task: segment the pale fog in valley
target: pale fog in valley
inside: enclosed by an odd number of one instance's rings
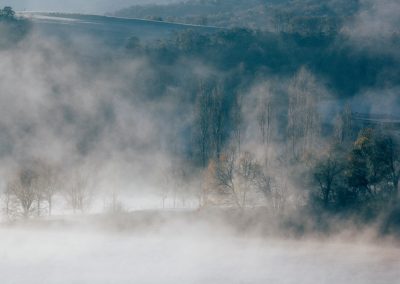
[[[52,284],[205,283],[226,284],[305,283],[398,284],[400,279],[400,2],[396,0],[190,0],[175,1],[117,0],[56,1],[43,0],[0,0],[0,284],[48,283]]]

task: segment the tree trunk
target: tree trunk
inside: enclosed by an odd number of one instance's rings
[[[41,206],[41,201],[39,197],[37,200],[37,217],[40,217],[40,206],[41,208],[40,204]]]
[[[393,181],[394,187],[394,194],[395,200],[400,200],[399,182],[399,177],[395,177]]]
[[[52,199],[50,196],[48,199],[49,211],[48,213],[50,217],[52,213]]]

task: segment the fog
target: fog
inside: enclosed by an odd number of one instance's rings
[[[398,240],[397,185],[395,179],[400,163],[392,140],[379,140],[350,124],[352,111],[346,112],[345,103],[357,111],[372,114],[385,110],[385,114],[395,116],[400,105],[397,86],[365,88],[342,101],[338,100],[324,77],[306,66],[296,66],[295,70],[280,73],[246,72],[245,64],[222,70],[195,53],[190,45],[194,42],[200,46],[208,34],[197,37],[189,32],[170,41],[150,40],[143,42],[140,34],[124,33],[109,45],[104,38],[118,31],[118,20],[114,28],[100,35],[90,27],[85,32],[65,18],[65,33],[58,37],[37,24],[19,41],[0,48],[0,256],[1,283],[222,283],[397,283],[400,276],[400,248]],[[101,13],[117,9],[126,2],[97,3],[78,7],[74,3],[32,2],[14,8],[24,10],[52,10]],[[365,14],[375,19],[385,13],[380,6],[364,4],[368,12],[360,12],[340,31],[350,39],[350,44],[360,46],[366,37],[360,39],[349,30],[365,27]],[[390,141],[391,173],[387,171],[386,159],[373,159],[375,154],[385,156],[373,147]],[[359,167],[366,172],[376,170],[373,177],[359,178]],[[229,32],[224,30],[222,36],[229,47]],[[329,191],[321,177],[328,172]],[[228,67],[232,59],[221,56]],[[215,46],[224,41],[212,39]],[[396,121],[390,127],[398,131]],[[338,165],[335,155],[343,159]],[[90,26],[84,19],[79,24]],[[393,24],[391,19],[382,29]]]
[[[212,227],[192,225],[158,228],[156,232],[142,234],[123,232],[106,232],[98,229],[72,228],[34,229],[28,228],[1,229],[0,259],[0,271],[3,283],[100,283],[227,283],[328,283],[357,283],[362,284],[371,283],[394,284],[399,280],[400,249],[389,246],[368,243],[361,240],[352,242],[309,240],[299,241],[250,237],[235,237],[229,232],[223,232],[220,227],[215,232]]]
[[[395,0],[365,0],[360,2],[359,10],[355,16],[349,19],[347,23],[343,28],[343,32],[348,35],[353,43],[361,49],[366,49],[375,53],[384,54],[390,54],[398,57],[398,49],[395,37],[398,33],[398,29],[400,22],[399,16],[400,10],[400,3]]]
[[[174,137],[178,128],[186,123],[184,117],[175,122],[178,105],[167,99],[151,103],[142,98],[143,89],[147,87],[141,79],[152,80],[151,70],[144,59],[121,60],[117,58],[111,62],[95,63],[104,50],[92,55],[79,55],[87,61],[82,63],[75,56],[82,53],[75,46],[93,46],[92,39],[75,38],[68,49],[57,40],[44,39],[39,35],[33,35],[16,49],[0,51],[1,67],[3,71],[0,81],[4,87],[0,97],[2,108],[1,114],[2,118],[1,126],[3,131],[1,153],[3,177],[17,164],[24,163],[30,159],[39,157],[62,165],[63,171],[78,171],[86,176],[90,176],[91,186],[98,192],[109,192],[113,191],[136,192],[138,196],[149,196],[158,191],[157,187],[163,172],[169,163],[170,156],[167,142]]]

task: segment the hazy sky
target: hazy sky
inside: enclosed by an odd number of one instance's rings
[[[175,0],[70,0],[66,1],[52,0],[0,0],[0,6],[12,6],[15,10],[20,11],[28,10],[41,11],[58,11],[71,12],[90,13],[103,14],[107,12],[111,12],[116,10],[136,4],[155,3],[163,3],[172,2]]]

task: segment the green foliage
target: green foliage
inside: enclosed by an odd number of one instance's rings
[[[2,9],[0,9],[0,20],[15,20],[15,13],[11,7],[7,6]]]
[[[383,133],[375,129],[363,129],[354,143],[352,149],[347,153],[342,149],[338,152],[332,151],[328,155],[321,158],[316,164],[314,168],[316,185],[317,191],[315,197],[317,204],[325,210],[338,213],[349,212],[360,214],[364,217],[368,218],[372,218],[376,216],[382,211],[390,209],[398,200],[398,185],[400,170],[399,148],[394,136],[388,133]]]
[[[30,23],[24,19],[20,19],[16,17],[15,13],[11,7],[5,7],[2,9],[0,9],[0,48],[8,48],[18,42],[26,36],[30,29]]]
[[[317,182],[319,186],[319,190],[318,194],[316,198],[321,201],[323,206],[327,209],[330,209],[332,203],[336,203],[336,207],[341,201],[341,194],[340,189],[342,185],[340,180],[344,169],[343,165],[343,161],[339,160],[330,153],[329,152],[328,156],[323,158],[318,161],[315,167],[314,173],[314,177]]]
[[[171,22],[176,22],[192,24],[209,25],[224,27],[242,27],[265,30],[284,32],[313,33],[328,33],[334,30],[338,30],[341,23],[344,17],[354,14],[357,10],[359,5],[357,0],[330,0],[321,2],[317,0],[249,0],[245,1],[239,0],[198,0],[164,5],[136,5],[116,12],[115,15],[125,17],[150,19],[156,17],[161,17]]]
[[[324,78],[331,89],[341,97],[351,96],[365,89],[373,87],[378,88],[385,83],[385,87],[397,85],[400,81],[400,73],[395,72],[399,58],[391,55],[375,55],[365,51],[357,50],[349,44],[346,38],[339,34],[320,35],[306,35],[282,33],[272,33],[256,31],[245,29],[230,29],[208,34],[189,30],[178,33],[170,39],[162,40],[147,46],[147,54],[154,63],[171,66],[177,62],[195,59],[218,70],[239,77],[234,79],[238,84],[252,84],[249,80],[253,80],[260,76],[291,76],[304,65],[312,72]],[[385,81],[380,79],[385,75]]]

